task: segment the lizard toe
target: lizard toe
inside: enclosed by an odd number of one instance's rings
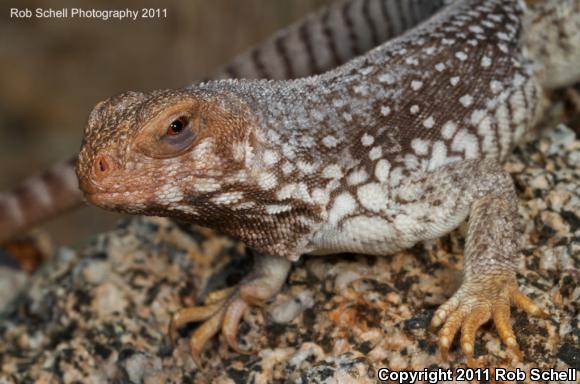
[[[249,353],[240,347],[237,341],[237,333],[242,316],[249,306],[245,300],[241,298],[236,298],[229,305],[226,310],[222,325],[222,333],[226,341],[230,348],[239,353]]]
[[[223,321],[227,307],[223,306],[208,319],[203,322],[194,332],[189,341],[189,347],[192,358],[194,362],[199,369],[203,369],[201,354],[208,341],[217,334]]]
[[[507,279],[498,279],[489,284],[481,281],[464,284],[455,295],[436,312],[432,321],[432,326],[443,324],[439,333],[439,344],[442,355],[446,360],[449,348],[457,332],[461,328],[460,345],[470,367],[477,367],[477,362],[473,357],[474,353],[475,337],[481,326],[493,318],[493,322],[502,341],[509,349],[513,351],[520,361],[523,357],[518,345],[510,320],[510,303],[534,316],[546,316],[545,312],[540,309],[533,301],[519,291],[514,277]],[[503,283],[498,285],[498,281]]]
[[[202,306],[183,308],[179,309],[171,318],[168,333],[172,343],[174,346],[176,344],[178,327],[179,328],[191,322],[196,322],[208,320],[218,312],[222,306],[222,302],[215,302]]]

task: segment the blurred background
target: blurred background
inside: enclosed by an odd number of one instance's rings
[[[276,30],[291,23],[310,11],[330,2],[332,0],[191,0],[149,0],[137,2],[126,0],[73,1],[69,0],[0,0],[0,190],[11,188],[28,176],[40,172],[54,163],[69,157],[78,150],[87,116],[96,102],[123,91],[181,87],[203,77],[252,45],[260,42]],[[86,237],[112,227],[119,216],[91,207],[84,207],[43,225],[39,230],[47,231],[58,244],[74,245]],[[124,21],[74,18],[22,19],[10,18],[10,7],[22,9],[51,8],[118,9],[167,8],[167,17]]]

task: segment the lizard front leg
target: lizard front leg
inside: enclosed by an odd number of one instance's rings
[[[439,344],[444,358],[455,335],[461,327],[460,345],[471,366],[476,365],[473,359],[475,335],[482,324],[492,319],[502,341],[521,358],[521,354],[510,321],[510,305],[514,305],[531,315],[544,315],[539,307],[535,304],[518,289],[515,275],[517,260],[520,254],[517,247],[516,214],[517,207],[513,188],[505,176],[505,182],[499,181],[496,190],[486,192],[471,204],[465,252],[465,264],[463,272],[463,283],[456,293],[436,311],[431,323],[435,327],[441,326],[439,333]]]
[[[193,359],[198,367],[202,367],[200,356],[206,343],[221,330],[228,345],[237,352],[243,352],[237,343],[236,338],[239,324],[244,313],[250,305],[262,305],[280,290],[287,278],[291,265],[290,261],[281,257],[257,255],[253,272],[243,280],[239,285],[210,293],[206,299],[204,305],[180,309],[172,317],[169,328],[170,338],[175,342],[177,329],[187,323],[203,321],[190,338],[189,345]]]
[[[531,315],[543,315],[542,310],[517,289],[516,268],[519,255],[518,249],[517,216],[517,199],[511,178],[495,161],[478,159],[457,162],[437,169],[405,184],[397,191],[403,214],[430,212],[419,225],[407,229],[418,239],[436,238],[456,226],[469,215],[465,254],[465,264],[462,284],[457,292],[437,310],[431,322],[433,327],[441,327],[439,334],[439,343],[443,356],[446,356],[455,335],[461,329],[461,348],[466,356],[469,365],[476,365],[473,357],[475,335],[481,325],[492,319],[503,342],[520,355],[515,335],[510,322],[510,305],[515,305]],[[406,197],[412,201],[405,202]]]

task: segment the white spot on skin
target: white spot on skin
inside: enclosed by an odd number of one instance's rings
[[[492,125],[491,119],[488,113],[484,110],[477,110],[472,113],[471,118],[471,123],[477,127],[477,131],[479,136],[483,138],[481,145],[483,153],[490,154],[490,155],[498,153],[498,147],[495,138],[495,134],[492,129]]]
[[[365,76],[373,72],[374,68],[373,66],[370,66],[362,68],[358,71],[364,76]]]
[[[518,91],[514,92],[512,96],[510,97],[509,101],[512,111],[512,116],[514,123],[518,124],[522,123],[526,116],[527,111],[525,107],[525,101],[524,96],[522,92],[518,90]]]
[[[412,105],[410,108],[410,113],[413,114],[417,114],[419,111],[419,106],[417,105]]]
[[[452,138],[455,133],[457,129],[457,125],[452,121],[448,121],[443,125],[442,130],[442,134],[443,138],[448,140]]]
[[[343,117],[345,121],[350,122],[352,121],[352,115],[350,113],[346,112],[345,111],[342,115],[342,117]]]
[[[356,202],[352,195],[346,192],[343,192],[335,198],[333,205],[329,212],[328,216],[328,220],[331,225],[335,225],[344,217],[353,212],[356,208]]]
[[[246,182],[248,177],[245,169],[242,169],[237,172],[226,178],[226,181],[230,183],[244,183]]]
[[[385,159],[381,159],[376,163],[374,174],[377,179],[378,180],[382,183],[384,183],[388,180],[391,166],[389,162]]]
[[[499,93],[503,89],[503,85],[500,81],[494,80],[493,79],[490,83],[490,87],[491,91],[495,94]]]
[[[284,143],[282,146],[282,151],[285,157],[289,159],[294,159],[296,155],[295,152],[294,147],[291,145],[287,143]]]
[[[423,191],[422,190],[419,186],[411,184],[405,184],[407,185],[403,185],[399,188],[397,193],[397,197],[404,201],[409,202],[415,201],[421,196]]]
[[[282,170],[284,174],[284,175],[288,175],[294,170],[294,166],[289,162],[285,162],[282,166]]]
[[[523,76],[519,74],[516,74],[513,79],[513,85],[518,88],[522,87],[526,81],[526,78]]]
[[[308,175],[313,173],[318,169],[318,165],[314,163],[307,162],[302,160],[299,160],[296,164],[297,168],[303,173]]]
[[[482,19],[481,24],[484,26],[491,29],[495,28],[495,24],[487,20],[483,20]]]
[[[213,139],[208,138],[203,140],[198,144],[196,145],[191,154],[193,159],[202,159],[205,161],[207,161],[208,156],[213,156]],[[246,144],[242,142],[234,144],[234,156],[236,156],[236,151],[238,150],[235,145],[239,145],[243,148],[239,149],[244,153]]]
[[[439,72],[440,72],[444,71],[446,67],[444,63],[439,63],[435,65],[435,69]]]
[[[403,179],[403,170],[401,167],[397,167],[392,170],[392,171],[390,175],[390,185],[392,188],[396,187],[400,184]]]
[[[378,78],[379,82],[384,83],[390,84],[394,84],[396,80],[394,76],[393,75],[388,73],[385,73],[378,76]]]
[[[255,207],[256,205],[257,204],[253,201],[246,201],[233,206],[231,208],[235,210],[240,210],[251,209]]]
[[[264,190],[269,190],[275,188],[277,185],[277,180],[276,176],[272,173],[268,172],[261,172],[258,176],[258,185]]]
[[[279,190],[276,195],[278,200],[283,200],[287,199],[292,198],[300,200],[307,202],[311,202],[311,198],[308,191],[308,187],[303,183],[292,183],[287,185],[286,185]]]
[[[317,203],[321,205],[325,205],[328,203],[329,199],[330,196],[328,192],[322,189],[318,188],[317,188],[312,191],[312,199]]]
[[[381,106],[381,108],[380,112],[382,116],[388,116],[390,114],[391,110],[388,106]]]
[[[412,139],[411,146],[417,155],[425,155],[428,153],[429,147],[429,141],[418,138]]]
[[[442,44],[445,45],[451,45],[455,44],[455,39],[443,38],[441,41]]]
[[[374,212],[378,212],[385,209],[387,205],[388,201],[388,191],[386,187],[378,183],[369,183],[359,187],[357,190],[357,197],[359,201],[363,207]]]
[[[369,159],[373,161],[379,159],[382,155],[382,149],[380,146],[376,146],[372,148],[369,153]]]
[[[414,80],[411,82],[411,86],[413,90],[417,91],[422,88],[423,84],[423,82],[422,81]]]
[[[414,57],[407,57],[409,58],[405,59],[405,63],[409,65],[418,65],[419,63],[419,61]]]
[[[328,148],[333,148],[337,146],[338,142],[338,141],[334,136],[330,135],[326,136],[322,139],[322,141],[323,145]]]
[[[222,205],[228,205],[237,203],[241,200],[242,200],[244,195],[243,192],[239,191],[233,191],[229,192],[225,192],[218,195],[212,198],[211,201],[215,204]]]
[[[332,179],[336,179],[341,178],[343,174],[340,166],[336,164],[332,164],[327,166],[323,169],[322,176],[323,178]]]
[[[434,120],[432,116],[429,117],[423,121],[423,126],[428,129],[429,129],[433,128],[434,124]]]
[[[353,89],[356,95],[357,94],[362,96],[366,96],[368,93],[368,86],[367,86],[364,84],[354,85]]]
[[[480,34],[484,33],[484,31],[480,26],[474,25],[468,28],[471,32],[475,33]]]
[[[461,61],[463,61],[467,60],[468,57],[467,54],[461,51],[457,52],[456,52],[455,56]]]
[[[452,142],[451,147],[453,151],[462,152],[464,153],[464,157],[468,159],[473,158],[477,158],[479,154],[479,150],[477,137],[469,132],[465,129],[461,129],[455,136]]]
[[[268,166],[271,166],[277,163],[279,159],[279,156],[277,152],[268,149],[264,151],[263,156],[264,163]]]
[[[303,136],[300,141],[302,147],[305,148],[312,148],[315,144],[315,139],[311,136]]]
[[[182,190],[177,186],[170,183],[162,185],[159,189],[155,194],[158,202],[165,205],[178,202],[182,200],[184,196]]]
[[[431,171],[438,168],[446,163],[447,153],[447,147],[444,142],[440,141],[436,141],[433,145],[431,154],[431,158],[429,162],[428,170]],[[449,122],[445,124],[449,124]]]
[[[368,175],[366,171],[363,169],[358,169],[348,174],[347,179],[348,184],[352,186],[357,185],[364,182],[368,179]]]
[[[456,86],[459,82],[460,78],[457,76],[455,76],[450,79],[450,83],[452,86]]]
[[[418,165],[419,167],[419,162],[416,156],[415,156],[411,154],[407,154],[404,158],[404,162],[405,166],[408,170],[412,170],[417,169]]]
[[[424,50],[427,55],[432,55],[435,51],[435,47],[426,47],[428,48],[424,48],[426,49]]]
[[[467,107],[471,106],[473,102],[473,97],[470,95],[468,94],[461,96],[459,100],[462,105],[467,108]]]
[[[266,205],[266,213],[272,215],[290,211],[293,208],[289,205],[285,204],[274,204],[270,205]]]
[[[495,117],[498,125],[499,139],[500,152],[502,157],[506,156],[510,148],[511,139],[511,135],[510,122],[508,116],[508,112],[507,105],[502,103],[498,107],[495,113]]]
[[[486,68],[491,66],[491,58],[487,57],[489,56],[484,56],[481,61],[481,66]]]
[[[371,146],[374,142],[374,137],[366,133],[361,137],[361,142],[363,146]]]
[[[497,35],[497,37],[501,40],[508,41],[512,40],[511,39],[507,34],[502,32],[498,32]]]
[[[269,130],[267,133],[268,140],[273,143],[278,144],[280,143],[280,136],[277,132],[273,130]]]
[[[221,187],[220,183],[213,179],[209,178],[199,178],[201,179],[197,179],[193,185],[193,187],[196,191],[201,192],[214,192],[220,189]]]

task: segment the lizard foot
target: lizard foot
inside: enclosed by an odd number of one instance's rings
[[[473,367],[478,365],[473,357],[476,332],[483,324],[492,319],[501,339],[521,360],[522,355],[510,322],[510,305],[513,304],[530,315],[546,317],[546,313],[539,308],[536,304],[518,289],[514,276],[506,278],[492,279],[487,282],[478,281],[465,283],[460,288],[447,302],[439,307],[431,321],[431,326],[435,328],[442,326],[438,336],[440,348],[443,358],[447,360],[447,354],[456,333],[461,327],[461,335],[460,342],[461,348],[467,359],[468,366]]]
[[[212,292],[206,298],[204,305],[179,309],[173,316],[169,326],[169,335],[174,345],[177,337],[177,329],[191,322],[202,322],[200,326],[195,330],[189,341],[189,346],[192,357],[196,365],[201,368],[201,354],[207,342],[221,330],[227,344],[235,351],[241,353],[249,353],[238,346],[237,335],[239,325],[243,315],[250,305],[262,306],[280,290],[286,279],[290,266],[290,262],[284,259],[262,256],[258,261],[254,273],[239,285]]]

